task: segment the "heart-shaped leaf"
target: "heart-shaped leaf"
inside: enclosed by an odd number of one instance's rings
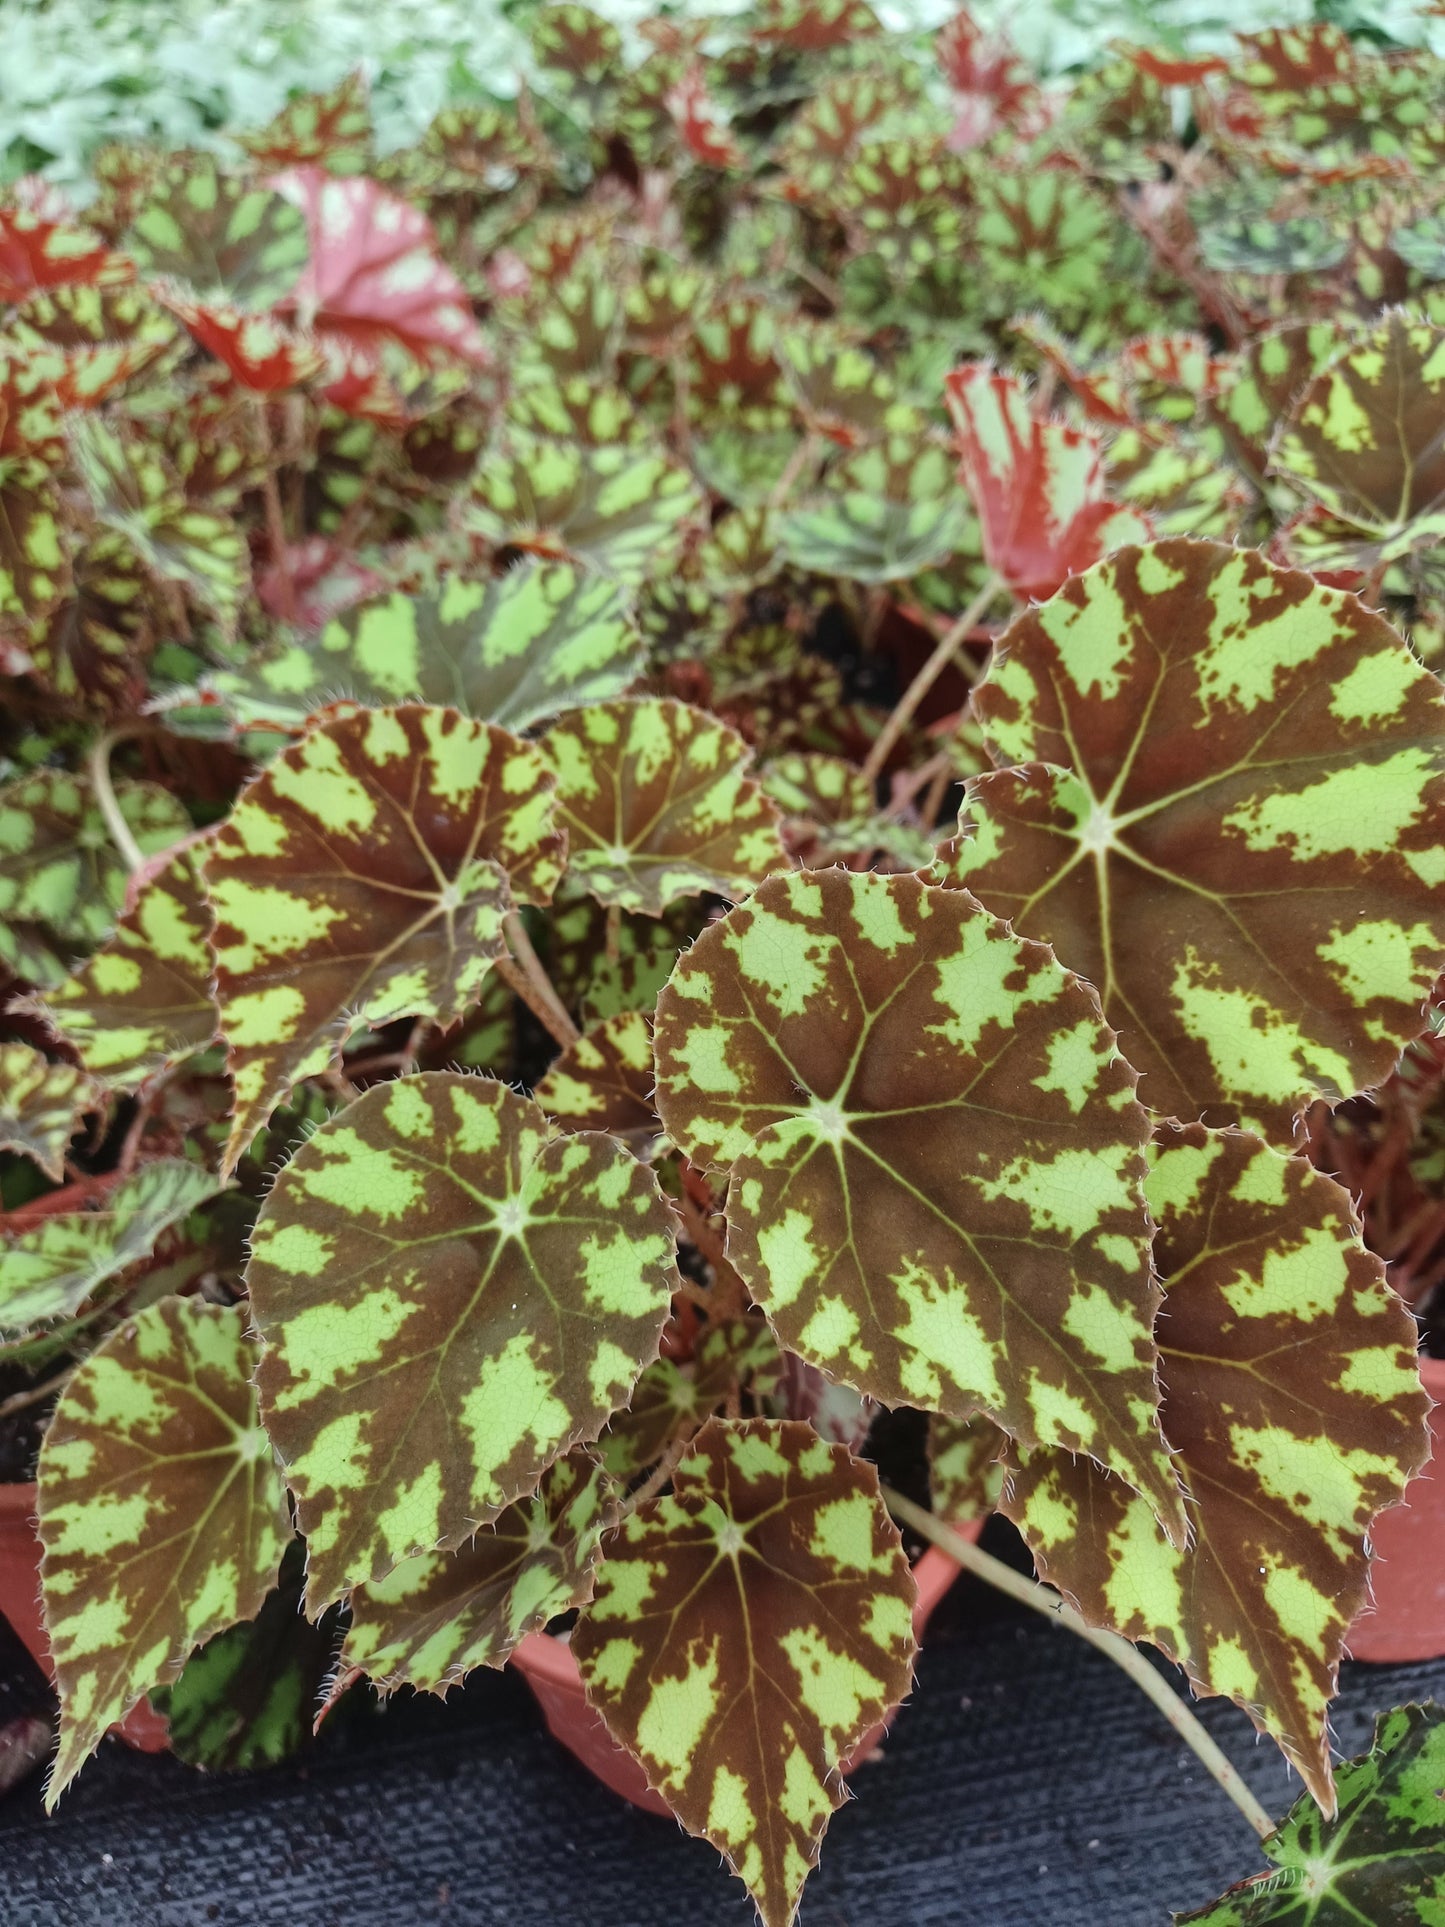
[[[694,1163],[729,1171],[727,1253],[789,1350],[886,1404],[916,1404],[964,1419],[980,1408],[1017,1436],[1091,1454],[1145,1494],[1172,1528],[1183,1515],[1157,1426],[1153,1323],[1157,1303],[1141,1189],[1148,1124],[1092,991],[1061,969],[1045,946],[1020,942],[963,893],[927,888],[916,878],[826,871],[773,879],[703,934],[679,962],[657,1008],[658,1103],[665,1129]]]
[[[1139,1095],[1162,1115],[1290,1133],[1293,1114],[1317,1094],[1334,1100],[1380,1082],[1410,1035],[1445,956],[1445,709],[1438,686],[1388,625],[1353,599],[1242,550],[1172,540],[1115,557],[1014,622],[973,702],[995,760],[1028,765],[973,780],[965,807],[974,831],[957,846],[949,874],[1099,987],[1105,1015],[1143,1076]]]
[[[259,1381],[266,1421],[283,1460],[309,1546],[308,1607],[313,1613],[357,1583],[374,1582],[410,1555],[455,1546],[534,1489],[547,1466],[577,1443],[595,1439],[656,1350],[675,1282],[671,1217],[652,1174],[610,1137],[558,1135],[537,1106],[490,1079],[429,1072],[378,1086],[321,1127],[283,1170],[259,1214],[247,1273],[255,1325],[265,1343]]]
[[[606,1541],[593,1599],[571,1641],[591,1701],[689,1831],[710,1840],[749,1889],[766,1927],[789,1927],[829,1819],[846,1796],[837,1766],[865,1734],[889,1715],[909,1690],[916,1647],[911,1622],[915,1591],[898,1535],[880,1501],[876,1473],[842,1447],[825,1444],[806,1423],[757,1421],[732,1426],[713,1420],[700,1433],[674,1473],[672,1494],[639,1507]]]
[[[64,981],[76,953],[90,950],[109,935],[123,902],[128,874],[87,781],[61,770],[43,769],[0,788],[0,957],[17,974],[46,989]],[[191,822],[179,800],[155,785],[118,782],[114,787],[119,810],[144,854],[155,854],[191,831]]]
[[[72,1315],[105,1285],[150,1256],[162,1234],[225,1188],[220,1180],[203,1167],[176,1158],[149,1163],[122,1181],[102,1209],[57,1213],[11,1240],[0,1255],[0,1333],[12,1336],[53,1320]]]
[[[1275,1870],[1242,1883],[1208,1908],[1174,1918],[1175,1927],[1331,1927],[1336,1920],[1344,1927],[1424,1927],[1445,1903],[1445,1839],[1440,1820],[1441,1787],[1445,1784],[1445,1710],[1433,1702],[1396,1708],[1378,1716],[1369,1752],[1344,1764],[1336,1773],[1340,1810],[1332,1820],[1324,1819],[1308,1793],[1302,1796],[1263,1847]]]
[[[502,919],[518,903],[546,903],[561,873],[561,840],[552,828],[553,777],[538,749],[448,709],[404,705],[325,719],[250,784],[212,840],[204,868],[216,917],[217,992],[236,1090],[236,1111],[225,1163],[230,1170],[271,1108],[297,1080],[330,1067],[353,1028],[410,1014],[450,1023],[475,1001],[492,961],[506,952]]]
[[[41,1452],[37,1477],[44,1603],[61,1704],[60,1746],[45,1792],[51,1809],[110,1725],[122,1718],[150,1687],[173,1680],[196,1645],[257,1611],[274,1580],[291,1533],[282,1481],[257,1414],[245,1310],[167,1296],[121,1327],[75,1371],[60,1399]]]
[[[778,814],[759,784],[744,773],[751,756],[740,736],[708,715],[675,700],[659,698],[592,706],[568,713],[546,733],[542,746],[557,774],[558,823],[568,832],[568,872],[600,902],[658,917],[681,896],[708,891],[734,899],[788,862],[778,835]]]
[[[57,1185],[62,1181],[65,1153],[83,1115],[97,1105],[98,1091],[85,1072],[66,1062],[52,1062],[25,1043],[0,1043],[0,1150],[17,1152],[29,1158]]]
[[[351,1620],[341,1657],[341,1683],[361,1672],[387,1694],[404,1685],[442,1694],[479,1666],[502,1667],[520,1640],[590,1598],[603,1532],[615,1522],[612,1480],[586,1451],[577,1451],[549,1467],[536,1494],[510,1506],[457,1551],[429,1553],[403,1560],[391,1573],[351,1595]]]
[[[1146,1195],[1158,1228],[1154,1250],[1166,1293],[1158,1328],[1164,1428],[1189,1495],[1190,1541],[1182,1550],[1166,1543],[1142,1502],[1082,1460],[1051,1453],[1032,1456],[1006,1487],[1002,1508],[1024,1531],[1045,1575],[1093,1622],[1157,1644],[1185,1667],[1197,1692],[1230,1695],[1275,1739],[1326,1812],[1334,1807],[1326,1721],[1347,1628],[1367,1596],[1366,1530],[1377,1512],[1395,1503],[1427,1454],[1427,1401],[1418,1381],[1414,1320],[1385,1282],[1381,1261],[1363,1249],[1347,1193],[1297,1159],[1284,1157],[1249,1135],[1164,1126],[1154,1147]]]
[[[188,847],[141,884],[132,907],[122,916],[109,941],[80,968],[36,1005],[79,1054],[89,1071],[111,1087],[130,1088],[186,1055],[205,1048],[216,1036],[219,1016],[209,988],[213,961],[207,940],[212,916],[202,888],[197,851]]]
[[[615,583],[561,563],[539,565],[527,562],[489,583],[451,579],[435,594],[417,597],[396,594],[360,604],[327,624],[317,636],[296,638],[279,654],[250,671],[218,673],[211,681],[244,722],[265,721],[296,727],[310,711],[341,698],[376,704],[414,700],[453,704],[462,712],[518,731],[574,705],[604,700],[622,693],[642,670],[645,650],[625,595]]]

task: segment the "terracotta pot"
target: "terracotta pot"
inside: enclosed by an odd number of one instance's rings
[[[36,1488],[34,1484],[0,1485],[0,1612],[50,1680],[55,1675],[41,1614],[39,1573],[42,1553],[35,1522]],[[144,1752],[164,1751],[170,1741],[167,1722],[143,1699],[113,1731],[129,1745]]]
[[[1404,1503],[1380,1516],[1371,1534],[1376,1555],[1371,1570],[1373,1605],[1358,1615],[1346,1642],[1353,1658],[1379,1662],[1424,1660],[1445,1656],[1445,1361],[1421,1356],[1420,1364],[1423,1386],[1436,1403],[1430,1417],[1431,1461],[1408,1487]]]
[[[541,1707],[548,1729],[601,1782],[637,1807],[666,1817],[671,1811],[659,1795],[649,1789],[641,1766],[611,1738],[598,1714],[587,1704],[577,1664],[566,1641],[541,1631],[520,1642],[510,1660],[526,1678]],[[914,1612],[914,1630],[920,1644],[929,1618],[962,1569],[935,1547],[927,1549],[912,1570],[919,1593]],[[886,1733],[887,1722],[868,1734],[841,1769],[846,1776],[873,1755]],[[956,1527],[962,1537],[976,1541],[985,1520],[979,1518]]]

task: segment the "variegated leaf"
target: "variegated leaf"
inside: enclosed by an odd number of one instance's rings
[[[450,581],[435,595],[415,597],[398,594],[360,604],[330,622],[315,637],[296,637],[277,655],[247,671],[218,673],[210,681],[241,721],[298,726],[312,710],[339,699],[378,704],[413,700],[453,704],[464,713],[520,731],[571,706],[619,696],[642,670],[645,649],[625,596],[616,584],[567,564],[523,564],[493,582]]]
[[[1237,1120],[1287,1138],[1295,1112],[1317,1094],[1334,1100],[1379,1082],[1410,1035],[1445,956],[1445,713],[1439,688],[1388,625],[1353,599],[1242,550],[1180,539],[1121,553],[1013,623],[973,701],[995,760],[1018,765],[972,781],[964,810],[973,830],[956,846],[948,874],[1098,987],[1106,1016],[1142,1077],[1140,1096],[1160,1114],[1221,1124]]]
[[[186,848],[141,884],[132,906],[120,919],[110,939],[81,968],[35,1004],[78,1053],[89,1071],[106,1084],[121,1089],[134,1087],[181,1058],[206,1047],[216,1036],[219,1016],[210,989],[212,962],[207,940],[212,916],[203,892],[196,849]]]
[[[777,812],[758,783],[745,773],[751,754],[738,734],[704,713],[672,699],[597,704],[570,712],[550,728],[541,745],[557,774],[558,822],[567,831],[569,875],[602,903],[658,917],[679,897],[708,891],[734,899],[788,862],[779,837]]]
[[[553,778],[541,754],[500,729],[465,718],[454,710],[406,705],[324,719],[250,784],[211,842],[204,869],[216,920],[217,994],[236,1087],[236,1112],[225,1163],[231,1169],[270,1109],[297,1080],[332,1066],[352,1028],[407,1015],[451,1022],[475,1001],[493,959],[505,953],[502,919],[518,903],[546,903],[561,873],[561,839],[552,828]]]
[[[248,185],[239,177],[224,173],[213,154],[191,153],[159,173],[122,244],[147,278],[179,282],[194,296],[257,310],[269,309],[292,291],[309,257],[306,217],[294,203],[270,188]]]
[[[1009,1440],[996,1424],[981,1415],[959,1421],[937,1413],[930,1417],[928,1444],[931,1504],[935,1513],[945,1521],[964,1522],[993,1511],[998,1505],[1004,1482],[1004,1455]]]
[[[0,957],[14,972],[46,990],[64,981],[76,954],[90,951],[110,934],[123,903],[128,871],[112,840],[88,781],[61,770],[41,769],[0,788]],[[191,831],[191,821],[179,800],[155,785],[117,781],[114,787],[119,810],[144,854],[155,854]]]
[[[44,1604],[61,1704],[61,1744],[45,1791],[51,1809],[109,1726],[124,1716],[150,1687],[173,1680],[196,1645],[259,1610],[291,1536],[285,1491],[257,1413],[253,1351],[243,1310],[168,1296],[124,1324],[76,1370],[62,1395],[40,1455],[37,1490]]]
[[[361,1672],[387,1694],[405,1684],[442,1695],[478,1666],[501,1667],[522,1638],[589,1599],[604,1532],[616,1521],[612,1480],[588,1452],[579,1450],[550,1466],[534,1496],[515,1502],[456,1551],[427,1553],[404,1560],[390,1573],[352,1594],[350,1624],[341,1656],[342,1680]]]
[[[629,1481],[657,1462],[667,1450],[687,1441],[715,1414],[750,1388],[759,1373],[775,1367],[780,1355],[774,1337],[762,1317],[753,1311],[743,1318],[710,1323],[697,1334],[688,1357],[676,1359],[665,1354],[643,1371],[625,1409],[613,1416],[594,1449],[613,1477]]]
[[[219,1179],[203,1167],[177,1158],[147,1164],[117,1186],[103,1208],[54,1214],[0,1247],[0,1333],[11,1336],[56,1319],[72,1315],[104,1286],[150,1257],[161,1235],[225,1188]]]
[[[52,1062],[23,1042],[0,1043],[0,1150],[17,1152],[31,1159],[56,1185],[62,1181],[65,1153],[82,1117],[97,1105],[99,1092],[85,1072],[64,1061]]]
[[[313,1733],[314,1713],[327,1678],[334,1673],[341,1639],[340,1611],[326,1614],[318,1624],[308,1620],[300,1609],[305,1571],[305,1543],[294,1538],[283,1556],[279,1578],[255,1616],[214,1635],[190,1657],[173,1685],[150,1691],[151,1702],[167,1721],[169,1750],[187,1764],[208,1771],[248,1771],[290,1759],[307,1745]]]
[[[951,372],[945,385],[961,451],[961,472],[979,512],[985,557],[1015,595],[1032,599],[1048,597],[1070,575],[1090,567],[1112,549],[1149,538],[1149,525],[1141,516],[1107,499],[1102,444],[1090,431],[1034,415],[1024,385],[979,363]]]
[[[1378,1716],[1370,1750],[1337,1769],[1339,1812],[1325,1821],[1307,1793],[1301,1797],[1263,1847],[1274,1869],[1237,1885],[1210,1907],[1174,1918],[1175,1927],[1341,1927],[1430,1927],[1445,1906],[1445,1838],[1440,1815],[1441,1790],[1445,1785],[1445,1708],[1429,1703],[1395,1708]]]
[[[572,560],[598,569],[629,586],[668,572],[679,562],[689,537],[703,522],[703,495],[691,475],[659,447],[619,443],[593,448],[513,430],[502,446],[487,453],[479,467],[464,512],[465,523],[499,547],[512,546],[541,556]]]
[[[533,1091],[534,1099],[557,1125],[567,1130],[601,1130],[631,1141],[645,1141],[657,1135],[660,1129],[655,1108],[651,1026],[647,1015],[636,1010],[617,1013],[594,1024],[562,1052]]]
[[[1153,1151],[1145,1195],[1159,1227],[1154,1250],[1166,1293],[1158,1327],[1164,1427],[1189,1495],[1190,1541],[1182,1550],[1166,1543],[1142,1502],[1079,1458],[1034,1454],[1007,1483],[1002,1508],[1023,1530],[1044,1574],[1094,1623],[1155,1643],[1183,1665],[1197,1691],[1233,1697],[1276,1740],[1326,1813],[1334,1809],[1326,1718],[1347,1628],[1367,1596],[1367,1531],[1376,1512],[1397,1502],[1426,1455],[1428,1402],[1419,1384],[1413,1319],[1384,1281],[1383,1264],[1363,1247],[1347,1194],[1299,1159],[1284,1157],[1248,1134],[1163,1126]]]
[[[655,1040],[660,1115],[669,1134],[695,1164],[727,1170],[727,1253],[788,1349],[887,1404],[915,1404],[963,1418],[980,1408],[1018,1437],[1090,1454],[1145,1494],[1173,1531],[1183,1524],[1179,1495],[1158,1431],[1153,1324],[1157,1303],[1141,1189],[1148,1124],[1092,991],[1061,969],[1045,946],[1020,942],[963,893],[925,887],[917,878],[824,872],[773,879],[704,934],[679,962],[658,1006]]]
[[[1355,534],[1349,560],[1366,569],[1438,544],[1445,536],[1445,331],[1396,308],[1369,333],[1350,345],[1305,387],[1272,444],[1272,471]]]
[[[746,1885],[766,1927],[789,1927],[830,1817],[845,1797],[838,1763],[909,1691],[916,1648],[911,1621],[915,1587],[872,1469],[801,1422],[756,1421],[735,1425],[712,1421],[675,1469],[672,1494],[639,1507],[606,1542],[594,1596],[571,1641],[591,1701],[689,1831],[711,1841]]]
[[[556,1457],[596,1436],[656,1351],[675,1281],[671,1216],[652,1174],[616,1142],[599,1134],[559,1135],[537,1106],[490,1079],[430,1072],[376,1087],[317,1131],[283,1170],[261,1210],[247,1273],[255,1325],[265,1343],[258,1386],[309,1545],[308,1606],[313,1613],[357,1583],[374,1582],[411,1555],[455,1546],[530,1491]]]
[[[946,448],[917,429],[896,431],[880,443],[848,455],[828,473],[823,490],[780,518],[780,542],[790,561],[800,569],[872,583],[903,581],[976,549],[977,537],[968,497],[959,484]]]

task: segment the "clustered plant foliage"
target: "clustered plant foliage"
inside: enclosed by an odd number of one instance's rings
[[[1333,1177],[1408,1082],[1420,1122],[1445,943],[1445,517],[1445,64],[1365,49],[1329,26],[1249,34],[1228,61],[1124,49],[1076,86],[1050,90],[960,15],[922,66],[855,0],[767,0],[731,24],[656,21],[634,67],[607,21],[570,4],[537,16],[532,85],[511,106],[446,110],[415,146],[379,158],[359,83],[298,102],[246,140],[247,162],[111,147],[83,218],[34,180],[0,206],[0,639],[3,656],[0,1368],[11,1414],[45,1418],[37,1503],[61,1717],[52,1806],[113,1722],[154,1693],[183,1755],[210,1766],[279,1758],[355,1679],[440,1692],[565,1614],[589,1699],[687,1828],[720,1848],[772,1927],[791,1921],[852,1751],[910,1689],[914,1583],[864,1442],[877,1404],[931,1414],[935,1512],[956,1521],[998,1504],[1085,1619],[1171,1654],[1199,1693],[1231,1697],[1299,1770],[1308,1797],[1269,1847],[1283,1871],[1206,1915],[1215,1925],[1302,1919],[1325,1874],[1351,1907],[1389,1864],[1395,1892],[1440,1898],[1438,1714],[1391,1713],[1368,1760],[1334,1776],[1326,1723],[1346,1630],[1368,1593],[1368,1531],[1426,1454],[1415,1323]],[[1429,1267],[1396,1272],[1429,1317]]]

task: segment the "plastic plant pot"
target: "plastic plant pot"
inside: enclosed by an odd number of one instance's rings
[[[612,1739],[598,1715],[586,1701],[579,1669],[566,1641],[541,1631],[520,1642],[510,1659],[526,1679],[540,1705],[549,1730],[596,1778],[634,1806],[667,1817],[671,1812],[660,1796],[649,1789],[642,1767]],[[962,1569],[937,1548],[927,1549],[912,1569],[919,1594],[912,1618],[919,1644],[933,1612]],[[885,1734],[886,1724],[868,1734],[841,1768],[846,1777],[873,1755]],[[960,1536],[976,1541],[985,1521],[982,1517],[957,1526]]]
[[[40,1567],[42,1551],[36,1528],[36,1486],[32,1484],[0,1485],[0,1612],[45,1674],[53,1682],[54,1670],[42,1618],[40,1594]],[[164,1751],[170,1742],[167,1721],[144,1699],[112,1730],[131,1747],[144,1752]]]
[[[1346,1642],[1352,1658],[1377,1662],[1417,1661],[1445,1656],[1445,1361],[1421,1356],[1422,1384],[1436,1403],[1430,1416],[1431,1460],[1408,1488],[1404,1503],[1380,1516],[1371,1535],[1375,1553],[1371,1571],[1372,1604],[1356,1618]]]

